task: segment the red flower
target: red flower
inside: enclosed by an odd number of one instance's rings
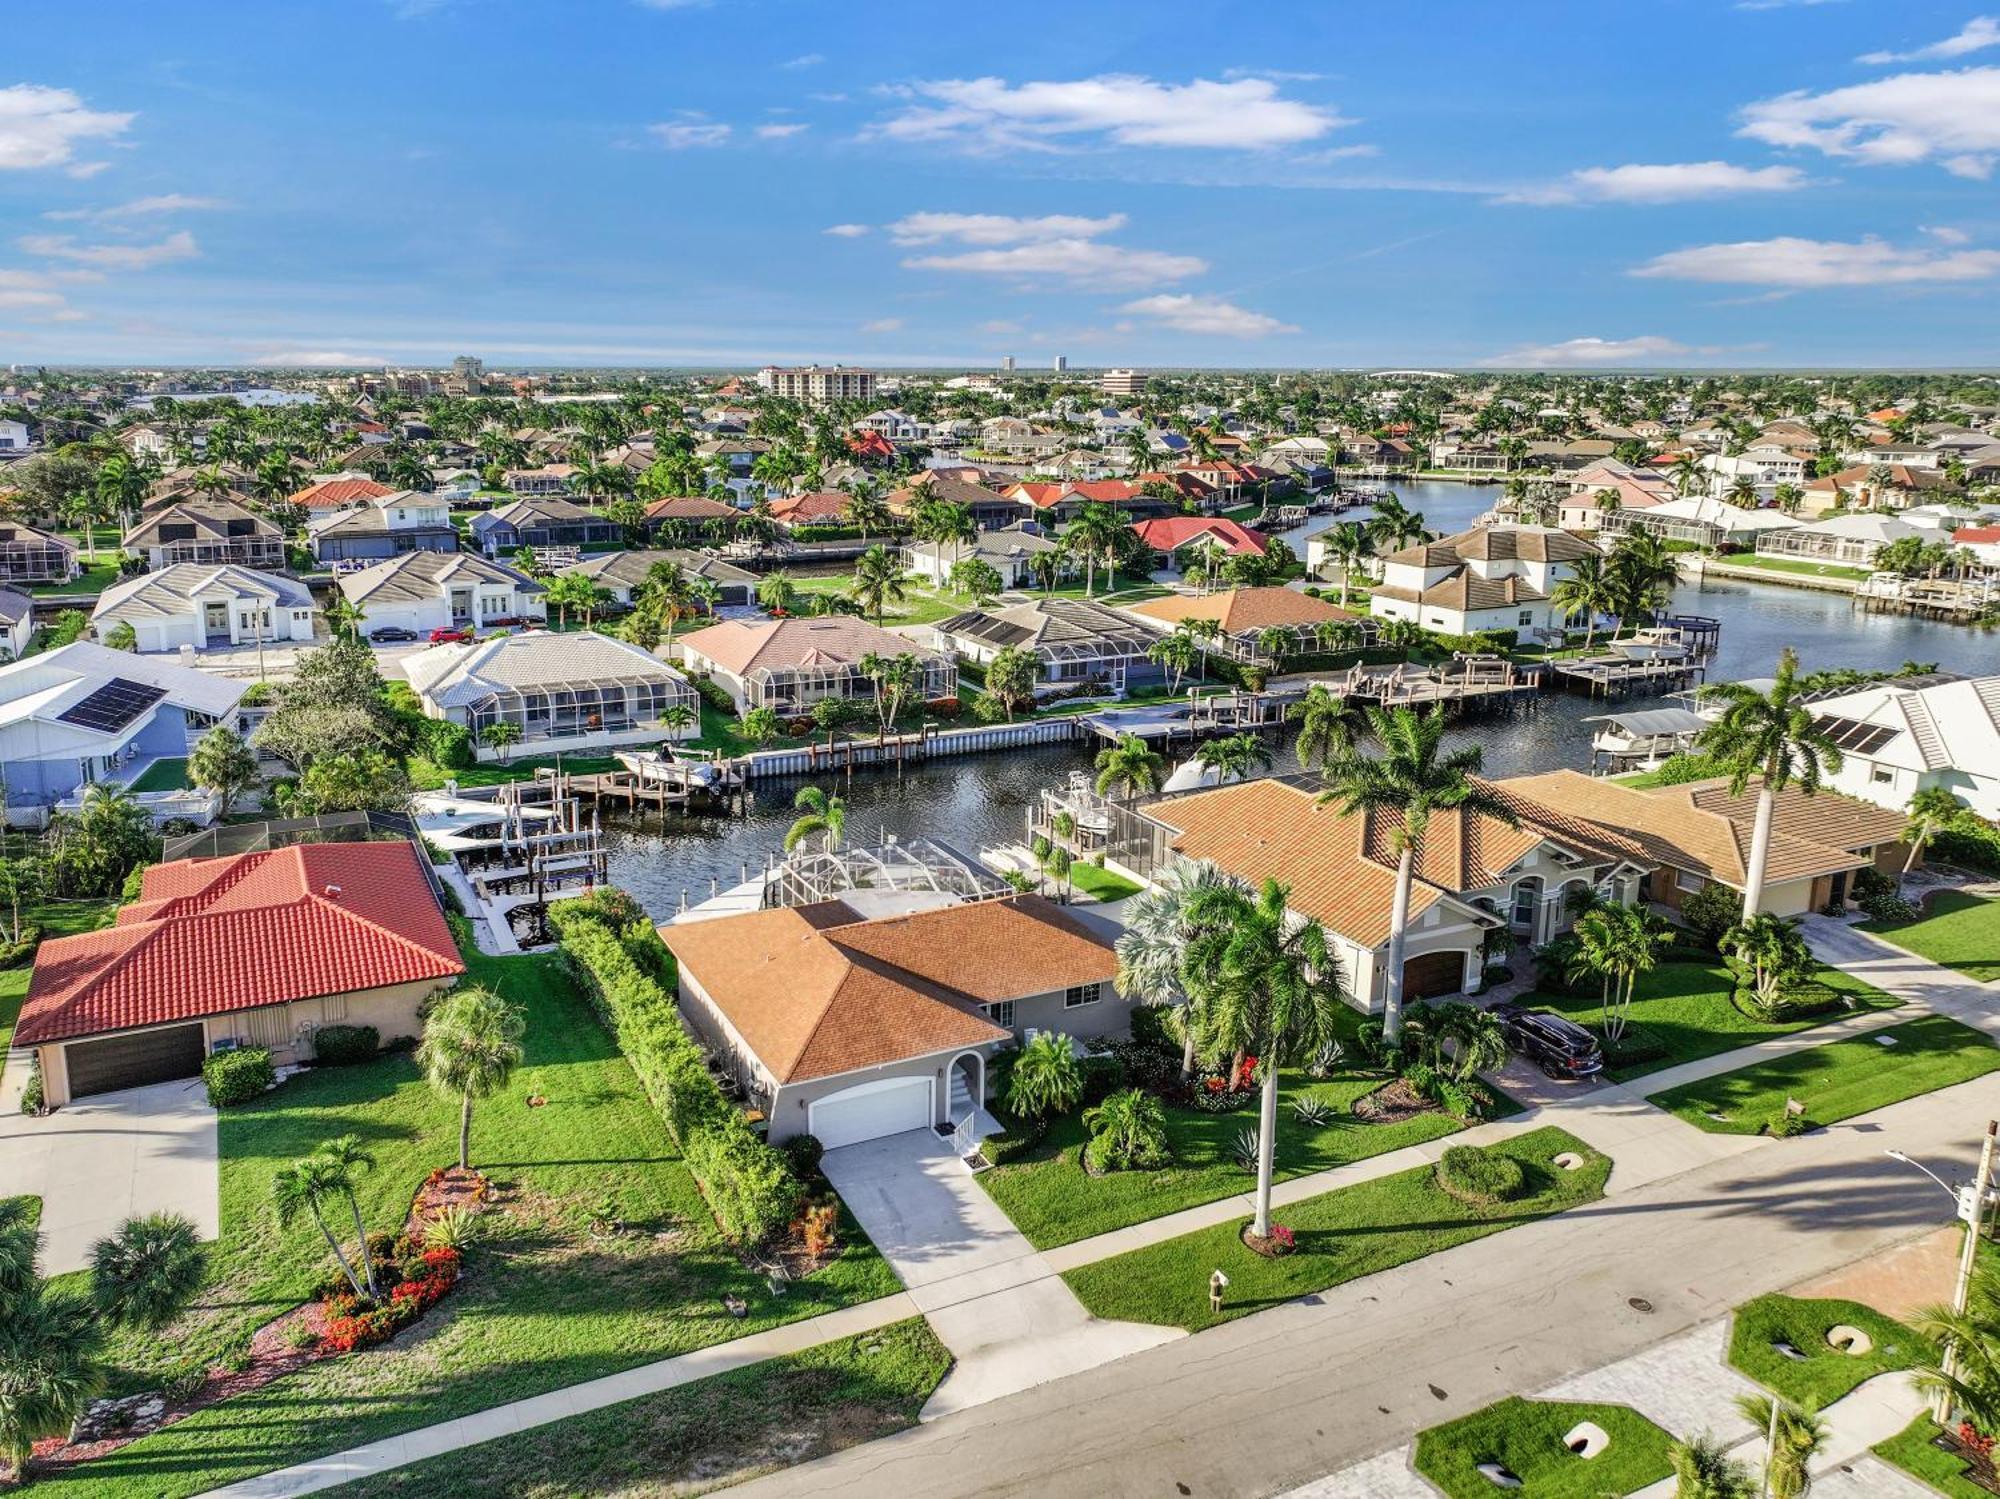
[[[1204,1079],[1204,1085],[1209,1093],[1221,1093],[1227,1085],[1222,1078],[1212,1076]]]

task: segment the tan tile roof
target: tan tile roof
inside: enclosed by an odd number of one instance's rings
[[[738,677],[756,669],[778,670],[807,665],[827,666],[857,663],[870,652],[891,657],[908,651],[923,660],[937,657],[906,636],[891,633],[863,620],[845,615],[777,620],[725,621],[682,637],[683,648],[701,655]]]
[[[1185,620],[1216,620],[1227,634],[1233,635],[1274,626],[1294,626],[1341,620],[1354,620],[1362,617],[1284,586],[1228,590],[1200,596],[1172,595],[1131,605],[1130,612],[1172,625]]]
[[[688,977],[704,992],[779,1083],[794,1083],[1005,1038],[1010,1034],[983,1017],[975,1007],[1114,978],[1117,966],[1114,949],[1052,904],[1037,896],[1019,896],[867,921],[839,900],[665,927],[660,932]]]
[[[1450,566],[1467,560],[1557,562],[1572,561],[1602,553],[1592,542],[1556,528],[1517,525],[1481,526],[1434,542],[1418,544],[1391,555],[1388,561],[1425,566]]]

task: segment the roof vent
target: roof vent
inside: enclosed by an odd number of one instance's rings
[[[339,884],[329,883],[324,888],[324,894],[327,898],[336,899],[342,895],[342,888]]]

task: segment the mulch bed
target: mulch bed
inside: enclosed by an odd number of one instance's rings
[[[1352,1106],[1354,1116],[1368,1123],[1397,1123],[1422,1114],[1439,1112],[1439,1105],[1418,1092],[1406,1079],[1398,1077],[1358,1099]]]
[[[2000,1474],[1996,1474],[1991,1452],[1983,1452],[1963,1441],[1956,1430],[1942,1430],[1931,1439],[1931,1445],[1959,1459],[1965,1466],[1962,1476],[1968,1483],[1992,1493],[2000,1494]]]
[[[413,1199],[405,1230],[412,1237],[421,1238],[428,1224],[449,1207],[478,1207],[492,1200],[493,1188],[488,1179],[476,1170],[454,1167],[433,1171]]]

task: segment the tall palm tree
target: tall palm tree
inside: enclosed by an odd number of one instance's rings
[[[1581,615],[1586,621],[1586,651],[1592,646],[1598,617],[1603,614],[1615,614],[1617,599],[1614,579],[1610,576],[1609,563],[1604,557],[1592,555],[1576,559],[1570,566],[1569,574],[1558,580],[1550,594],[1551,602],[1567,620]]]
[[[1219,782],[1224,784],[1252,779],[1255,771],[1271,769],[1273,757],[1268,746],[1256,734],[1246,732],[1204,742],[1197,750],[1195,757],[1198,763],[1218,773]]]
[[[1326,785],[1319,803],[1337,805],[1343,816],[1363,815],[1395,820],[1392,844],[1398,859],[1385,972],[1383,1024],[1385,1041],[1399,1043],[1403,1019],[1403,972],[1414,871],[1432,815],[1455,810],[1462,816],[1486,816],[1511,828],[1519,826],[1514,812],[1489,785],[1476,776],[1484,760],[1480,747],[1472,743],[1441,754],[1444,720],[1441,708],[1424,713],[1400,707],[1369,710],[1370,736],[1382,747],[1380,756],[1349,755],[1334,762],[1325,772]]]
[[[499,1092],[524,1056],[520,1041],[526,1030],[526,1013],[489,988],[477,986],[453,991],[430,1014],[414,1058],[435,1090],[460,1098],[459,1170],[469,1169],[470,1134],[474,1100]]]
[[[1615,1045],[1624,1035],[1638,975],[1655,967],[1660,940],[1654,918],[1636,907],[1600,902],[1584,912],[1573,927],[1578,949],[1571,976],[1590,973],[1601,978],[1601,1018],[1606,1039]]]
[[[879,626],[890,604],[900,605],[907,598],[907,585],[912,578],[897,557],[880,545],[870,547],[857,561],[854,575],[848,593]]]
[[[1346,1008],[1339,963],[1328,934],[1318,921],[1297,919],[1287,908],[1290,887],[1268,878],[1254,899],[1236,889],[1209,889],[1191,901],[1187,917],[1200,933],[1190,944],[1182,980],[1200,999],[1190,1018],[1196,1026],[1196,1052],[1210,1061],[1251,1050],[1258,1058],[1262,1073],[1256,1198],[1252,1234],[1269,1238],[1279,1075],[1287,1059],[1311,1055],[1335,1038]]]
[[[784,847],[788,853],[807,837],[817,834],[822,837],[822,847],[829,853],[838,847],[844,834],[845,804],[841,796],[828,794],[815,786],[807,786],[800,789],[795,798],[795,809],[802,814],[793,822],[784,839]]]
[[[1964,1313],[1944,1303],[1925,1307],[1908,1319],[1912,1328],[1943,1351],[1939,1364],[1917,1367],[1913,1380],[1921,1392],[1943,1401],[1945,1408],[1959,1410],[1982,1431],[2000,1430],[2000,1275],[1983,1261],[1972,1277]]]
[[[369,1297],[369,1287],[350,1261],[326,1219],[324,1206],[327,1199],[342,1190],[339,1168],[330,1161],[309,1155],[280,1168],[272,1178],[272,1198],[279,1226],[288,1227],[303,1212],[309,1214],[322,1235],[357,1299]]]
[[[1358,700],[1336,696],[1325,683],[1314,683],[1302,699],[1288,707],[1287,716],[1301,725],[1294,752],[1304,768],[1322,768],[1353,753],[1359,739],[1368,727],[1366,710]]]
[[[1162,783],[1165,769],[1165,758],[1137,735],[1123,735],[1111,746],[1099,752],[1096,758],[1096,789],[1100,795],[1118,794],[1135,796],[1157,791]]]
[[[1187,1022],[1185,1008],[1193,999],[1182,980],[1188,945],[1197,932],[1189,918],[1189,908],[1208,889],[1228,887],[1248,895],[1250,887],[1209,860],[1179,861],[1155,878],[1150,887],[1127,903],[1122,931],[1114,944],[1119,967],[1115,983],[1121,995],[1154,1005],[1171,1007],[1183,1049],[1181,1077],[1185,1080],[1193,1075],[1197,1027]]]
[[[373,1258],[367,1247],[367,1234],[356,1188],[357,1179],[373,1168],[376,1159],[362,1144],[358,1136],[347,1134],[321,1144],[312,1155],[329,1168],[326,1179],[346,1197],[356,1234],[357,1252],[363,1268],[371,1297],[380,1298],[380,1284]]]
[[[1764,1486],[1769,1499],[1801,1499],[1811,1487],[1810,1464],[1831,1436],[1831,1429],[1813,1403],[1799,1404],[1758,1394],[1739,1394],[1735,1403],[1740,1414],[1767,1437]]]
[[[874,684],[880,734],[884,737],[903,705],[920,689],[922,678],[920,665],[913,653],[903,652],[891,658],[869,651],[858,662],[858,670]]]
[[[1740,682],[1710,683],[1700,689],[1699,700],[1721,705],[1722,714],[1696,737],[1696,749],[1712,756],[1729,771],[1731,796],[1741,796],[1754,777],[1759,783],[1752,842],[1745,881],[1743,911],[1747,917],[1760,910],[1777,795],[1795,782],[1805,795],[1816,794],[1825,773],[1839,770],[1843,755],[1820,727],[1799,686],[1797,653],[1788,646],[1781,654],[1776,677],[1768,691],[1761,693]]]
[[[1082,557],[1086,566],[1086,597],[1093,596],[1095,567],[1101,558],[1110,564],[1123,535],[1128,534],[1127,526],[1119,512],[1109,505],[1093,503],[1086,505],[1063,535],[1063,544],[1074,553]]]
[[[1370,537],[1379,545],[1394,550],[1426,540],[1429,536],[1421,513],[1408,510],[1397,496],[1391,495],[1375,504],[1373,516],[1367,524]]]
[[[1338,522],[1319,535],[1318,540],[1326,558],[1340,569],[1340,586],[1339,605],[1345,608],[1349,599],[1349,590],[1354,573],[1362,569],[1374,556],[1374,542],[1367,527],[1359,522]]]

